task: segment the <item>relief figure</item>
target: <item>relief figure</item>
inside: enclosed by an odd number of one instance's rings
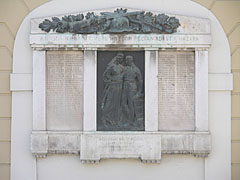
[[[126,56],[125,61],[126,67],[125,65],[123,76],[123,85],[122,102],[121,107],[122,105],[122,113],[124,124],[125,126],[142,127],[143,125],[143,100],[144,96],[142,92],[143,86],[143,82],[140,70],[139,69],[134,63],[133,58],[132,56]]]
[[[134,64],[133,56],[127,55],[124,62],[124,54],[119,52],[107,65],[103,75],[104,89],[102,97],[101,105],[102,115],[101,119],[104,130],[144,130],[144,102],[143,85],[143,81],[140,69]]]
[[[117,54],[108,64],[104,73],[103,74],[103,80],[105,84],[105,88],[104,88],[102,101],[101,106],[103,114],[102,117],[102,121],[105,128],[116,126],[118,126],[119,120],[120,120],[121,106],[122,87],[123,81],[123,74],[124,66],[122,65],[124,56],[123,53],[117,53]]]

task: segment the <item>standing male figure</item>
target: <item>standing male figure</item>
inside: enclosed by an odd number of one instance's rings
[[[123,76],[123,84],[122,103],[122,110],[124,115],[123,120],[123,121],[128,123],[124,124],[127,126],[132,124],[137,120],[144,117],[138,117],[140,112],[140,116],[143,116],[143,112],[141,112],[137,111],[137,101],[142,98],[143,98],[142,91],[143,82],[140,70],[139,69],[134,63],[133,58],[132,56],[126,56],[125,61],[126,67],[125,65]],[[139,110],[142,111],[142,110],[143,109]]]

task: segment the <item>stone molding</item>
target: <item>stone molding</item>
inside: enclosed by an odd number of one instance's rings
[[[194,47],[206,48],[210,47],[211,41],[211,35],[209,34],[192,35],[186,34],[173,34],[169,35],[155,34],[130,34],[126,35],[118,34],[111,35],[107,34],[102,35],[102,34],[97,35],[93,34],[89,35],[85,35],[77,34],[78,35],[70,34],[30,34],[30,44],[32,48],[47,49],[58,48],[62,50],[66,49],[70,49],[75,50],[73,49],[90,48],[115,48],[119,47],[128,48],[140,48],[138,47],[146,48],[150,47],[161,48],[163,47],[168,48],[196,48]]]
[[[210,133],[204,132],[109,132],[62,132],[40,131],[33,131],[31,135],[31,151],[34,156],[38,158],[46,157],[49,154],[80,154],[81,156],[81,151],[85,151],[89,142],[86,144],[81,141],[86,140],[86,136],[90,135],[97,136],[107,136],[107,138],[111,138],[111,135],[113,135],[121,137],[122,135],[126,137],[132,138],[137,136],[141,137],[142,141],[147,140],[152,143],[157,142],[161,144],[158,146],[154,146],[154,152],[162,154],[188,154],[193,155],[196,157],[208,157],[211,150],[211,140]],[[160,159],[141,158],[138,153],[134,154],[127,154],[128,158],[139,158],[145,163],[160,163]],[[80,159],[82,163],[95,163],[99,162],[101,158],[99,157],[95,159],[90,157],[89,159],[81,157]],[[95,151],[101,150],[101,147],[98,145],[95,146]],[[106,155],[102,158],[112,158],[111,154],[110,155]],[[122,155],[115,155],[114,158],[122,158]],[[119,142],[115,141],[115,146],[121,146]],[[146,151],[149,148],[144,147]],[[149,141],[149,137],[153,140],[150,141]],[[97,137],[94,139],[98,139]],[[90,137],[90,141],[92,140]]]

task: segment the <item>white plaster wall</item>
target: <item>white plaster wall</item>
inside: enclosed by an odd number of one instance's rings
[[[88,179],[86,180],[117,179],[142,179],[187,180],[230,180],[231,169],[230,158],[230,89],[214,89],[214,82],[212,82],[209,97],[209,126],[212,137],[212,151],[209,158],[203,159],[190,156],[172,155],[162,157],[162,161],[160,165],[141,164],[138,160],[106,160],[96,165],[88,165],[80,163],[79,156],[61,155],[51,156],[44,159],[34,159],[30,151],[30,135],[32,128],[32,92],[22,90],[18,92],[13,91],[12,100],[12,132],[11,141],[12,145],[11,156],[11,180],[50,180],[54,179],[63,180]],[[176,14],[206,18],[209,18],[212,22],[212,46],[209,53],[209,73],[230,73],[230,54],[228,42],[224,32],[220,24],[212,13],[204,7],[189,0],[113,0],[93,0],[90,2],[81,0],[53,0],[32,11],[24,20],[17,34],[14,47],[13,64],[13,73],[32,73],[32,51],[29,45],[30,19],[39,17],[50,16],[61,14],[98,9],[110,8],[119,6],[129,8],[165,12],[171,14]]]
[[[67,155],[69,156],[61,156],[51,156],[47,158],[42,160],[38,160],[38,171],[41,173],[38,173],[38,180],[51,180],[55,179],[60,180],[78,180],[82,179],[87,180],[161,180],[159,179],[168,180],[203,180],[204,176],[204,169],[203,164],[204,160],[195,158],[192,156],[168,155],[163,157],[161,164],[144,164],[137,160],[104,160],[97,164],[83,164],[79,163],[79,158],[76,156]]]
[[[231,93],[224,91],[210,91],[209,94],[209,123],[210,131],[212,134],[212,148],[210,156],[206,159],[205,170],[205,176],[206,176],[205,180],[219,180],[217,179],[226,180],[230,180],[231,155],[230,146],[231,148],[231,127],[230,123],[231,109]]]
[[[36,159],[31,155],[30,148],[30,136],[32,129],[32,92],[12,92],[12,119],[11,144],[11,179],[18,180],[31,180],[29,179],[35,180],[36,174]]]

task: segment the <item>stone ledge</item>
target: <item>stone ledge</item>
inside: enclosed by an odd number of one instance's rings
[[[177,134],[163,134],[162,137],[162,153],[165,154],[192,154],[197,157],[207,157],[210,152],[211,148],[211,143],[210,134],[208,133],[193,133],[183,134],[179,133]]]
[[[116,153],[111,154],[111,149],[107,149],[109,150],[108,154],[104,154],[102,157],[98,156],[97,158],[85,158],[81,155],[80,159],[82,163],[95,163],[99,162],[101,158],[140,158],[143,163],[160,163],[160,159],[161,155],[158,156],[158,158],[141,157],[141,152],[142,154],[144,148],[148,154],[149,149],[144,147],[144,145],[153,145],[154,149],[159,154],[191,154],[197,157],[202,157],[204,158],[208,156],[211,150],[211,140],[210,133],[206,132],[62,132],[40,131],[33,131],[31,135],[31,151],[34,156],[38,158],[47,156],[47,154],[80,154],[81,150],[86,152],[90,148],[88,147],[84,149],[82,146],[87,146],[86,142],[90,142],[90,141],[85,141],[85,144],[81,141],[89,139],[89,134],[91,137],[91,142],[95,141],[98,145],[94,144],[95,150],[99,150],[99,138],[104,136],[108,137],[103,141],[108,142],[109,137],[111,142],[117,144],[120,149],[123,143],[132,142],[123,140],[120,144],[116,143],[116,138],[118,139],[122,137],[126,139],[127,138],[133,138],[134,142],[136,137],[136,142],[141,142],[137,140],[139,139],[143,140],[146,139],[146,141],[142,143],[136,143],[133,149],[128,150],[121,154]],[[99,152],[102,151],[101,147]],[[160,143],[157,145],[156,147],[156,143]],[[159,138],[161,141],[159,142]],[[142,150],[138,150],[142,148]]]
[[[156,47],[154,48],[161,47],[190,47],[194,48],[199,47],[209,47],[211,43],[211,34],[200,35],[184,34],[176,34],[172,35],[164,34],[130,34],[126,35],[118,34],[111,35],[107,34],[98,34],[100,35],[92,34],[86,35],[76,34],[71,34],[67,33],[65,34],[30,34],[30,44],[32,48],[57,48],[61,49],[70,48],[82,48],[89,47],[96,48],[100,47],[105,48],[115,48],[121,45],[125,48],[130,47]]]

